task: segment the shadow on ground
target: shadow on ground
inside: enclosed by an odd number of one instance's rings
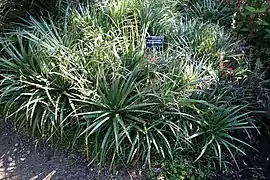
[[[254,136],[255,140],[251,145],[257,149],[257,151],[254,151],[254,150],[250,148],[246,148],[245,152],[246,152],[247,156],[244,156],[237,161],[239,161],[238,163],[240,167],[240,170],[235,167],[233,172],[227,176],[219,175],[218,174],[218,179],[221,180],[270,180],[270,137],[268,133],[266,132],[270,130],[265,131],[263,128],[261,130],[262,134],[258,134]]]
[[[13,128],[13,126],[0,120],[0,179],[3,180],[83,180],[87,179],[92,180],[99,179],[104,180],[115,179],[119,179],[123,180],[128,179],[145,179],[142,176],[125,172],[121,172],[117,175],[113,176],[104,168],[100,174],[97,173],[97,171],[87,166],[87,164],[82,158],[78,157],[71,161],[67,154],[63,152],[52,152],[49,147],[44,146],[43,149],[41,146],[36,152],[35,150],[33,141],[29,137],[22,135],[17,134]]]

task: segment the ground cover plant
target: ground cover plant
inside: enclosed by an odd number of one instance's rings
[[[127,0],[103,0],[99,1],[69,2],[60,1],[54,13],[39,17],[30,15],[20,24],[5,30],[0,37],[1,46],[0,71],[2,77],[0,87],[0,103],[1,113],[5,118],[13,120],[17,128],[27,128],[35,138],[41,138],[55,144],[60,142],[70,149],[83,149],[83,153],[90,163],[101,165],[109,161],[112,169],[116,164],[142,164],[150,169],[157,164],[158,168],[166,170],[157,175],[171,179],[206,179],[213,175],[214,169],[227,170],[232,162],[238,168],[238,159],[245,154],[246,149],[256,150],[249,142],[252,138],[251,129],[258,130],[253,116],[254,104],[245,95],[253,90],[249,85],[243,93],[242,85],[251,74],[248,58],[240,48],[244,45],[228,27],[235,11],[235,4],[223,1],[186,1],[152,0],[143,1]],[[165,45],[163,51],[153,51],[146,48],[146,37],[165,35]],[[245,134],[246,139],[238,135]],[[168,161],[173,161],[172,165],[168,165]],[[165,162],[161,166],[158,162]]]

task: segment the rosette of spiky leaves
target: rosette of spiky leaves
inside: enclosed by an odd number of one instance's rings
[[[176,132],[180,129],[171,121],[161,116],[162,112],[157,109],[162,109],[162,103],[153,96],[148,95],[148,90],[142,90],[145,88],[140,88],[141,86],[140,82],[136,81],[136,76],[133,74],[126,77],[118,75],[113,78],[109,83],[107,79],[100,81],[99,90],[99,98],[96,100],[90,99],[84,101],[85,105],[83,106],[84,112],[77,114],[77,116],[84,116],[85,121],[81,122],[81,129],[78,135],[85,138],[86,152],[90,147],[92,151],[92,158],[96,161],[102,163],[110,158],[112,163],[113,162],[120,157],[124,162],[131,162],[140,159],[145,160],[146,164],[151,165],[151,158],[154,153],[158,153],[165,158],[166,157],[172,158],[172,144],[175,144]]]
[[[239,52],[238,48],[240,44],[232,34],[221,27],[217,25],[205,23],[197,20],[192,20],[184,18],[180,18],[180,19],[177,23],[178,28],[175,36],[173,45],[177,45],[181,47],[184,51],[189,52],[198,56],[203,56],[207,57],[210,63],[215,66],[219,64],[221,60],[231,61],[233,62],[241,57],[241,53]]]
[[[249,147],[255,150],[251,145],[235,136],[233,136],[233,132],[241,130],[248,133],[247,129],[256,128],[253,122],[254,120],[249,117],[250,112],[246,113],[241,113],[241,110],[245,107],[235,106],[237,107],[221,108],[223,107],[216,108],[212,108],[205,112],[206,113],[201,113],[198,117],[191,121],[194,126],[191,130],[193,131],[188,139],[196,146],[200,145],[201,149],[199,155],[195,161],[199,159],[208,152],[213,152],[214,157],[218,157],[220,167],[221,169],[222,160],[222,156],[225,152],[229,153],[238,168],[238,164],[234,152],[237,152],[245,156],[244,150],[240,147],[244,146]]]
[[[50,49],[46,49],[46,44],[49,48],[53,45],[48,43],[50,42],[58,48],[58,52],[65,49],[61,45],[55,35],[55,31],[50,30],[44,40],[46,31],[43,29],[47,24],[39,25],[34,32],[28,31],[23,32],[21,31],[12,32],[13,36],[9,37],[2,41],[4,44],[4,57],[1,58],[0,67],[3,78],[1,82],[1,104],[4,108],[4,113],[6,118],[13,119],[18,127],[26,127],[31,129],[33,135],[38,134],[42,135],[45,139],[56,137],[60,139],[69,141],[69,134],[76,126],[78,118],[70,116],[76,111],[76,106],[73,100],[81,95],[78,89],[81,77],[79,72],[72,70],[73,62],[55,55],[51,55]],[[43,35],[38,42],[38,37],[33,33]]]
[[[181,7],[181,13],[186,16],[190,19],[199,19],[203,21],[204,22],[209,22],[215,24],[219,24],[223,26],[230,25],[234,14],[236,10],[236,3],[224,0],[191,0],[190,2],[186,3],[185,2],[182,9]]]

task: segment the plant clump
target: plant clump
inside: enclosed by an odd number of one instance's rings
[[[28,128],[34,137],[40,137],[53,143],[60,141],[72,149],[82,149],[85,156],[92,163],[102,165],[108,161],[112,164],[141,162],[151,168],[157,159],[175,162],[171,166],[165,165],[163,169],[168,169],[164,176],[170,179],[195,179],[206,178],[211,172],[196,170],[197,165],[201,169],[203,164],[212,164],[222,169],[227,167],[227,159],[239,166],[237,161],[238,155],[245,155],[245,148],[255,149],[249,144],[248,138],[239,138],[237,134],[246,133],[250,138],[250,130],[257,127],[251,111],[246,110],[250,102],[233,103],[234,97],[232,87],[223,84],[237,84],[247,77],[250,67],[242,65],[246,58],[239,49],[241,44],[232,31],[225,28],[228,21],[227,14],[231,14],[230,6],[224,6],[224,1],[177,2],[168,0],[100,0],[102,1],[71,2],[59,2],[56,15],[51,13],[46,17],[29,16],[22,24],[6,31],[0,36],[0,70],[2,78],[0,82],[0,105],[3,116],[14,121],[17,128]],[[150,36],[161,36],[165,37],[164,48],[160,51],[146,48],[146,38]],[[185,152],[191,152],[190,157],[184,157]],[[194,4],[186,10],[189,3]],[[225,26],[213,24],[219,22]],[[210,17],[215,18],[208,21]]]

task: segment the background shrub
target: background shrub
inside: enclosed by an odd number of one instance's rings
[[[56,1],[46,0],[48,1],[32,0],[1,0],[0,5],[0,23],[1,27],[4,27],[4,25],[12,24],[12,23],[20,21],[20,17],[27,17],[27,15],[30,11],[33,14],[45,14],[49,11],[53,11],[54,7],[56,7]]]
[[[231,24],[231,21],[235,12],[236,8],[236,4],[232,1],[224,0],[190,0],[187,2],[182,4],[182,7],[180,8],[180,12],[185,16],[189,17],[189,19],[199,19],[204,22],[210,22],[208,23],[218,24],[222,26],[227,26]]]

